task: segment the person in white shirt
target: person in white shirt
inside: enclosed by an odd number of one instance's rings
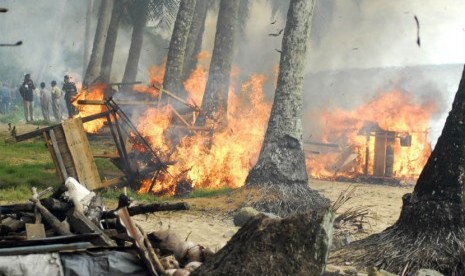
[[[49,107],[51,103],[51,96],[49,91],[45,87],[46,85],[43,81],[40,85],[40,100],[41,108],[44,119],[44,120],[49,121],[50,121],[50,111]]]
[[[54,116],[56,121],[59,122],[63,121],[62,120],[61,105],[61,99],[63,95],[62,90],[55,84],[57,84],[56,81],[52,81],[51,84],[52,88],[51,89],[52,107]]]

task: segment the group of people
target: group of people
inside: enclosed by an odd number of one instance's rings
[[[61,89],[57,86],[57,82],[54,80],[50,82],[51,87],[49,91],[45,82],[41,82],[39,92],[40,104],[44,120],[51,121],[50,105],[52,108],[54,117],[56,122],[62,122],[61,100],[64,94],[69,119],[78,113],[72,104],[72,100],[77,94],[77,88],[75,83],[71,82],[69,77],[67,74],[64,78],[64,82]],[[19,89],[19,92],[23,100],[24,106],[24,113],[26,122],[30,122],[34,121],[33,100],[34,102],[34,92],[36,88],[31,78],[30,74],[25,74],[24,80]]]

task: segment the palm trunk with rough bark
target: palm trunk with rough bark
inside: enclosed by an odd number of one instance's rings
[[[303,106],[302,93],[303,77],[307,46],[314,3],[314,0],[293,0],[290,6],[283,38],[277,88],[267,129],[258,162],[249,173],[246,181],[246,185],[279,184],[292,185],[296,184],[307,185],[308,183],[302,137],[302,110]]]
[[[101,66],[107,32],[109,27],[113,6],[113,0],[102,0],[101,3],[97,25],[95,34],[94,39],[92,51],[83,82],[86,85],[93,83],[100,73]]]
[[[100,80],[105,83],[109,83],[110,81],[112,66],[116,44],[118,33],[119,27],[119,23],[121,19],[124,4],[124,0],[114,0],[114,4],[111,18],[110,23],[107,34],[104,51],[102,59],[101,69]]]
[[[238,23],[238,17],[240,0],[221,0],[220,5],[216,30],[214,46],[205,93],[204,94],[201,108],[203,112],[199,116],[195,124],[201,126],[206,124],[207,118],[224,124],[227,120],[227,105],[231,71],[234,54],[234,45]]]
[[[86,21],[85,32],[84,43],[83,64],[83,75],[85,74],[86,68],[87,65],[89,61],[90,35],[90,30],[92,14],[93,4],[93,0],[87,0]]]
[[[450,112],[447,118],[441,135],[418,180],[413,193],[404,195],[402,210],[398,221],[392,226],[382,232],[352,243],[336,252],[332,258],[335,263],[342,263],[348,261],[353,262],[357,265],[368,267],[372,266],[379,267],[397,274],[415,275],[416,271],[422,268],[429,268],[437,270],[445,275],[465,275],[465,198],[464,193],[465,175],[465,68]]]
[[[328,209],[330,204],[329,200],[319,194],[308,186],[308,178],[306,170],[302,136],[302,109],[303,105],[302,94],[303,75],[312,15],[315,0],[292,0],[289,9],[282,44],[282,49],[277,86],[271,113],[258,161],[251,170],[246,180],[246,187],[259,190],[260,198],[254,200],[250,205],[261,211],[273,213],[283,217],[298,213],[304,213],[313,210]]]
[[[180,96],[181,83],[183,64],[186,48],[188,38],[197,0],[181,0],[180,5],[176,19],[174,29],[171,38],[164,78],[163,83],[163,87],[167,90],[179,96]]]
[[[182,80],[184,81],[188,79],[191,73],[196,67],[198,58],[198,54],[200,53],[202,44],[204,30],[205,28],[205,22],[210,1],[208,0],[201,0],[197,1],[193,18],[186,47],[186,51],[183,64],[183,75]]]
[[[134,21],[133,26],[131,41],[128,57],[122,82],[132,82],[136,81],[138,66],[141,54],[142,44],[143,44],[144,32],[146,24],[148,13],[147,11],[149,0],[138,1],[136,8]]]

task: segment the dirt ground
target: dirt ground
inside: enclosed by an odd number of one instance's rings
[[[246,196],[252,196],[242,189],[231,193],[211,198],[197,198],[183,200],[191,204],[193,210],[176,212],[167,212],[135,217],[136,222],[140,224],[146,231],[155,231],[169,228],[182,237],[186,237],[193,242],[204,245],[216,250],[222,247],[238,229],[232,222],[232,211],[243,206]],[[372,218],[368,219],[368,223],[364,224],[364,231],[358,238],[381,231],[395,222],[400,214],[403,195],[412,191],[414,186],[391,186],[375,184],[368,184],[341,182],[333,182],[317,180],[310,180],[310,186],[320,192],[334,202],[340,194],[350,186],[357,186],[354,197],[342,207],[339,212],[351,207],[365,206],[369,208]]]

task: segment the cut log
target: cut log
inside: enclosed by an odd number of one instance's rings
[[[163,211],[189,210],[189,206],[188,203],[184,202],[172,203],[168,203],[164,202],[166,203],[156,203],[144,205],[139,205],[131,207],[128,208],[129,215],[132,216],[149,213]],[[116,217],[115,211],[109,211],[103,213],[102,219],[107,219]]]
[[[192,272],[190,275],[321,275],[324,271],[331,242],[334,214],[330,211],[323,211],[295,215],[282,219],[273,219],[260,215],[246,223],[231,239],[226,246],[200,267]]]

